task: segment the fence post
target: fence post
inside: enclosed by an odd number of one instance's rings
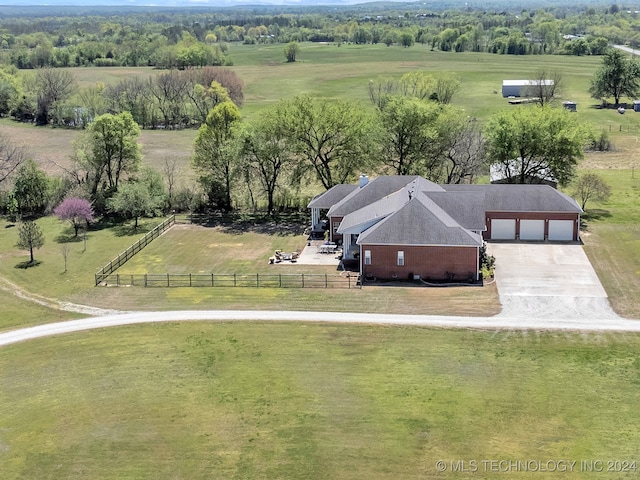
[[[328,277],[326,273],[325,274],[325,288],[328,288]]]
[[[214,275],[212,272],[211,277],[211,286],[214,287]]]
[[[304,288],[304,273],[301,274],[302,288]]]
[[[280,272],[279,277],[279,288],[283,287],[282,286],[282,275]]]
[[[259,288],[259,273],[256,273],[256,288]]]
[[[189,277],[189,286],[192,287],[192,275],[190,272]]]
[[[348,283],[348,289],[350,289],[350,280],[351,276],[349,275],[347,275]]]
[[[170,287],[170,277],[168,272],[167,275],[167,287]]]
[[[237,286],[237,282],[236,273],[234,273],[234,287],[236,287]]]
[[[145,272],[144,277],[144,286],[146,287],[148,286],[147,279],[147,275]]]
[[[134,286],[134,276],[135,275],[131,274],[131,286]]]

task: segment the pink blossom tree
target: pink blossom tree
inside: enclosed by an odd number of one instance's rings
[[[88,224],[94,220],[94,213],[91,204],[88,200],[81,198],[72,197],[64,199],[55,209],[53,213],[63,221],[69,221],[73,227],[75,232],[75,236],[77,237],[79,229],[83,223]]]

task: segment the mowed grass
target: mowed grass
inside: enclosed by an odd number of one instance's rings
[[[86,250],[82,237],[74,238],[72,228],[54,218],[48,217],[37,221],[45,236],[45,246],[35,251],[36,266],[25,268],[29,259],[28,251],[16,249],[17,227],[4,221],[0,222],[0,275],[16,286],[0,290],[0,297],[17,303],[14,292],[42,296],[42,300],[50,299],[116,310],[210,309],[251,309],[317,311],[351,311],[356,312],[491,315],[499,312],[500,307],[495,286],[448,289],[366,287],[362,289],[270,288],[116,288],[94,287],[94,273],[159,223],[160,219],[145,220],[137,232],[129,222],[121,225],[97,225],[88,231]],[[338,268],[296,265],[269,265],[268,260],[276,248],[289,251],[304,247],[304,237],[297,235],[275,235],[252,232],[224,232],[219,229],[188,225],[180,225],[155,240],[121,268],[117,273],[273,273],[276,268],[278,273],[337,273]],[[65,317],[61,314],[57,317],[44,310],[35,315],[26,308],[23,316],[18,309],[15,315],[3,317],[0,329],[54,321]],[[70,246],[65,273],[62,248],[65,243]]]
[[[563,478],[602,478],[603,472],[585,473],[580,468],[581,460],[637,460],[637,446],[640,441],[640,363],[637,358],[640,336],[633,334],[599,334],[503,333],[394,327],[275,323],[187,323],[115,328],[37,340],[0,349],[0,465],[3,479],[33,478],[44,479],[186,478],[191,479],[302,478],[313,479],[540,478],[541,472],[493,473],[483,469],[482,460],[532,461],[576,460],[575,471],[562,474]],[[477,462],[480,469],[473,475],[452,472],[451,462]],[[608,478],[637,478],[637,472],[608,474]],[[448,471],[439,472],[435,464],[443,459]]]

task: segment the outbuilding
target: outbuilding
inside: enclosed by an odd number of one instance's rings
[[[549,87],[554,85],[554,81],[548,79],[546,80],[503,80],[502,85],[502,95],[504,98],[515,97],[521,97],[526,94],[526,88],[539,85]]]

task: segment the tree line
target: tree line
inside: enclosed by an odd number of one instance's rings
[[[144,79],[137,77],[125,78],[116,84],[107,86],[101,83],[91,87],[78,88],[72,71],[50,68],[43,68],[33,71],[19,72],[10,68],[0,71],[0,116],[11,116],[19,121],[33,122],[37,125],[51,125],[84,128],[100,114],[129,112],[140,127],[151,129],[157,128],[176,129],[197,126],[203,123],[209,110],[217,103],[229,99],[239,106],[243,104],[243,83],[234,71],[219,67],[205,67],[196,69],[179,70],[175,69]]]
[[[438,10],[423,4],[378,5],[368,4],[357,9],[348,7],[320,8],[242,9],[213,9],[157,11],[136,9],[127,15],[112,12],[79,17],[61,9],[40,17],[35,11],[0,17],[0,63],[22,69],[83,66],[154,66],[160,68],[181,68],[232,65],[227,49],[229,43],[261,44],[266,43],[315,42],[398,45],[408,47],[418,43],[443,51],[466,52],[484,52],[521,55],[528,54],[602,55],[609,44],[627,43],[634,47],[640,46],[640,19],[637,13],[614,5],[598,8],[587,5],[496,11],[474,8]]]

